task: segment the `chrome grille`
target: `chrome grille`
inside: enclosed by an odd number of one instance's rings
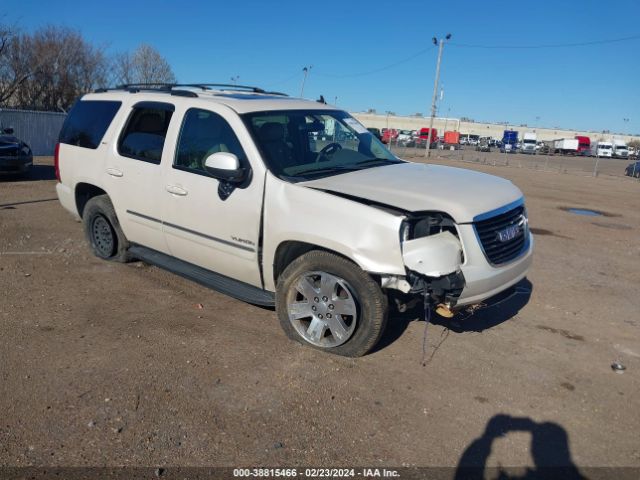
[[[519,205],[511,210],[484,220],[474,222],[474,226],[485,255],[489,262],[495,265],[503,264],[515,259],[521,255],[527,247],[529,234],[525,214],[525,210],[523,205]]]

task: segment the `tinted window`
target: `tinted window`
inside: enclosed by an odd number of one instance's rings
[[[198,109],[191,109],[186,113],[183,123],[177,148],[174,166],[185,169],[204,172],[204,163],[207,157],[217,152],[227,152],[235,154],[242,161],[246,156],[231,126],[219,115],[209,111]]]
[[[118,148],[119,153],[124,156],[152,163],[159,164],[162,156],[162,152],[167,131],[172,114],[171,106],[164,107],[140,106],[133,109],[124,131],[121,136]]]
[[[99,145],[106,131],[121,105],[121,102],[111,101],[78,101],[70,111],[65,121],[60,134],[59,141],[66,144],[87,148],[96,149]]]

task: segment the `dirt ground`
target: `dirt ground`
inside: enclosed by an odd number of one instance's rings
[[[576,465],[579,469],[591,466],[640,466],[640,294],[640,183],[631,179],[555,174],[529,169],[434,160],[438,163],[476,169],[509,178],[524,191],[536,244],[534,267],[515,295],[483,310],[428,325],[425,367],[421,364],[425,323],[419,310],[402,315],[394,313],[382,344],[375,352],[358,360],[336,357],[290,342],[281,331],[273,311],[245,304],[159,269],[138,262],[125,265],[101,261],[90,254],[80,226],[57,202],[50,159],[40,159],[31,180],[0,180],[0,465],[287,466],[515,466]],[[577,216],[562,209],[566,207],[598,209],[607,215],[597,217]],[[614,360],[627,366],[623,374],[611,371]]]

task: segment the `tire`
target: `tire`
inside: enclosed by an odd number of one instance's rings
[[[121,229],[113,206],[107,195],[100,195],[91,198],[85,206],[83,213],[83,223],[85,235],[93,253],[98,257],[102,259],[124,263],[132,259],[128,251],[129,244]]]
[[[289,264],[278,278],[276,293],[276,310],[282,328],[291,339],[320,350],[347,357],[358,357],[366,354],[375,346],[383,334],[387,320],[387,298],[377,283],[365,272],[349,260],[329,252],[316,250],[304,254]]]

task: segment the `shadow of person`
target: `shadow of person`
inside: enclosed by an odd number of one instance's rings
[[[527,467],[525,473],[521,474],[502,467],[493,467],[488,478],[509,479],[555,479],[570,480],[587,479],[580,472],[572,460],[569,446],[568,435],[562,426],[551,422],[538,423],[527,417],[514,417],[504,414],[499,414],[490,419],[482,435],[469,444],[461,456],[454,476],[455,480],[484,480],[487,469],[486,463],[491,453],[493,442],[497,439],[505,437],[511,432],[529,432],[531,436],[531,446],[530,451],[533,459],[534,467]]]

